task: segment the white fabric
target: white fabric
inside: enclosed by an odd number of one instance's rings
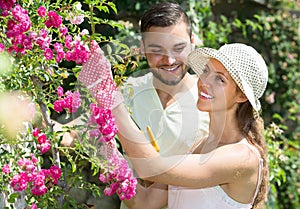
[[[232,199],[224,192],[222,188],[218,186],[202,189],[191,189],[183,188],[179,187],[169,186],[168,195],[168,208],[171,209],[249,209],[252,207],[251,204],[242,204],[237,202]]]
[[[126,85],[127,89],[123,89],[123,93],[125,100],[125,102],[129,107],[132,112],[132,118],[144,132],[147,137],[146,127],[149,125],[160,148],[160,154],[163,155],[182,154],[187,152],[196,141],[203,137],[207,136],[209,118],[208,113],[199,111],[196,106],[198,96],[197,92],[198,92],[196,83],[191,89],[178,97],[175,102],[163,110],[163,108],[157,93],[152,83],[153,79],[153,73],[149,73],[143,76],[135,78],[133,77],[129,78]]]
[[[255,198],[258,192],[261,182],[262,160],[259,153],[255,147],[251,145],[244,139],[238,143],[242,143],[246,145],[255,152],[258,157],[259,161],[258,179],[255,194],[251,203],[247,204],[243,204],[238,202],[234,200],[229,196],[227,194],[220,186],[216,186],[207,188],[199,189],[193,189],[182,187],[178,187],[170,185],[168,187],[168,208],[171,209],[251,209]]]

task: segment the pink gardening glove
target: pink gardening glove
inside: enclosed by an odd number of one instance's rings
[[[112,109],[119,105],[124,100],[122,95],[113,80],[111,69],[111,65],[104,55],[103,51],[101,50],[96,41],[91,41],[90,48],[90,54],[88,60],[84,63],[81,71],[78,76],[78,80],[82,82],[89,90],[91,94],[96,100],[99,107],[105,108]]]

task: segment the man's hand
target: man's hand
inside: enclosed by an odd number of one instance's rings
[[[76,131],[72,130],[69,131],[71,132],[63,132],[62,135],[62,141],[60,143],[61,146],[64,147],[74,147],[75,141],[77,138],[78,140],[78,135]],[[53,120],[52,122],[54,123],[53,130],[55,132],[59,131],[63,131],[63,126],[68,126],[70,127],[75,124],[83,124],[77,119],[67,124],[62,124],[58,122]]]

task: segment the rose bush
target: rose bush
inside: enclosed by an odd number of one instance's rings
[[[97,185],[81,181],[81,169],[87,161],[94,175],[99,175],[99,181],[108,185],[103,194],[111,195],[117,192],[122,199],[134,197],[136,180],[126,162],[117,150],[117,145],[114,139],[117,130],[110,110],[97,107],[93,99],[76,79],[79,71],[89,57],[91,40],[96,41],[100,44],[105,45],[119,83],[122,81],[124,67],[131,63],[130,59],[123,60],[121,56],[126,56],[130,51],[127,46],[120,43],[111,37],[107,37],[96,32],[96,26],[103,25],[122,30],[122,26],[115,21],[103,19],[96,16],[102,13],[117,12],[115,5],[111,2],[103,0],[85,0],[80,2],[74,1],[36,1],[0,0],[0,59],[1,63],[0,74],[0,91],[1,95],[0,104],[0,111],[10,113],[0,118],[0,151],[1,155],[0,166],[0,191],[0,206],[8,208],[83,208],[67,196],[70,188],[77,185],[81,188],[91,191],[94,195],[99,196],[101,191]],[[54,132],[53,118],[64,115],[72,119],[80,114],[84,125],[76,125],[64,128],[60,131]],[[64,147],[60,146],[62,134],[77,129],[78,137],[74,147]],[[119,50],[119,54],[112,54],[112,44]],[[44,163],[46,158],[51,160],[51,165]],[[13,102],[5,103],[8,98],[13,98]],[[62,155],[66,160],[62,161]]]

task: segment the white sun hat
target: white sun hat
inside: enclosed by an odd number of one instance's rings
[[[210,59],[213,58],[221,62],[226,69],[234,80],[243,93],[245,94],[255,111],[258,112],[261,108],[259,100],[263,94],[266,88],[268,80],[268,70],[265,62],[261,55],[252,47],[244,44],[238,43],[233,43],[231,44],[226,44],[217,50],[210,48],[199,48],[190,53],[188,57],[188,64],[196,74],[201,75],[203,70]]]

